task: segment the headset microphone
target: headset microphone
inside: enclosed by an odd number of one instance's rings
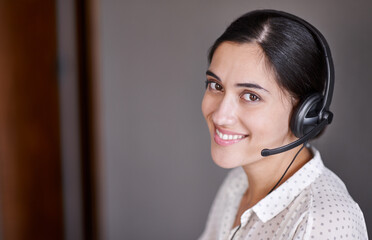
[[[290,123],[291,132],[299,139],[284,146],[272,149],[264,149],[260,152],[262,156],[269,156],[287,151],[307,142],[317,136],[326,126],[332,122],[333,116],[332,112],[329,109],[332,98],[334,86],[334,68],[330,48],[325,38],[316,28],[306,21],[294,15],[284,12],[273,10],[258,10],[272,15],[273,16],[284,17],[294,21],[306,27],[317,41],[323,51],[326,67],[327,78],[325,82],[324,91],[322,92],[316,92],[311,94],[303,99],[294,110]]]
[[[261,155],[265,157],[268,156],[278,154],[287,151],[296,147],[306,142],[314,137],[327,125],[331,123],[333,116],[332,112],[328,112],[328,113],[319,124],[315,127],[309,132],[302,137],[295,141],[284,146],[272,149],[264,149],[261,151]]]
[[[304,144],[298,151],[281,177],[267,195],[269,195],[281,182],[298,155],[305,146],[305,143],[317,136],[326,126],[332,122],[333,118],[333,114],[329,109],[332,99],[334,84],[334,69],[333,62],[329,46],[323,35],[316,28],[306,21],[294,15],[285,12],[273,10],[259,10],[255,11],[270,14],[271,16],[284,17],[301,24],[308,29],[315,39],[316,38],[323,51],[326,65],[327,77],[325,84],[323,93],[317,92],[313,93],[303,99],[294,110],[290,122],[290,128],[294,135],[298,138],[296,141],[280,147],[272,149],[263,149],[260,154],[264,157],[284,152],[294,148],[302,144]],[[241,228],[241,223],[234,233],[231,239],[233,239],[236,233]]]

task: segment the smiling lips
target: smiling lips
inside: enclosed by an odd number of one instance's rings
[[[219,145],[226,146],[236,143],[247,137],[247,135],[237,134],[233,134],[230,132],[229,132],[222,130],[216,128],[215,132],[214,137],[215,142]]]

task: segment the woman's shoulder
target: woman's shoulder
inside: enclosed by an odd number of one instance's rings
[[[332,202],[335,206],[342,205],[354,205],[355,203],[348,191],[346,186],[342,180],[332,171],[325,166],[320,155],[319,151],[314,148],[311,148],[314,154],[314,158],[312,159],[313,169],[315,169],[318,174],[311,184],[311,190],[312,201],[317,204],[313,206],[318,206],[322,205],[327,202],[329,202],[328,206],[332,205]]]
[[[325,167],[321,175],[311,184],[312,200],[312,207],[321,207],[329,210],[333,208],[336,209],[352,208],[357,205],[349,193],[346,186],[342,180],[332,171]]]
[[[354,239],[354,237],[359,237],[359,239],[367,239],[367,234],[365,222],[363,214],[359,206],[352,198],[348,192],[346,186],[337,175],[327,168],[325,168],[322,174],[311,184],[310,188],[308,218],[307,220],[309,225],[308,233],[310,237],[317,239],[328,236],[330,236],[348,239]]]

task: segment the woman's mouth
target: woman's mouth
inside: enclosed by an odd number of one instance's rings
[[[222,130],[216,128],[215,130],[214,139],[217,144],[222,146],[226,146],[239,142],[245,138],[247,137],[247,135],[237,134],[236,134]]]

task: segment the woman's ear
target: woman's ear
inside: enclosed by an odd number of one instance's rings
[[[299,103],[299,99],[292,95],[291,94],[290,98],[293,108],[297,107],[298,103]]]
[[[290,101],[292,105],[292,109],[289,117],[289,129],[291,136],[291,138],[295,139],[296,138],[292,130],[292,123],[294,116],[292,115],[296,114],[297,110],[300,100],[292,95],[290,95]]]

